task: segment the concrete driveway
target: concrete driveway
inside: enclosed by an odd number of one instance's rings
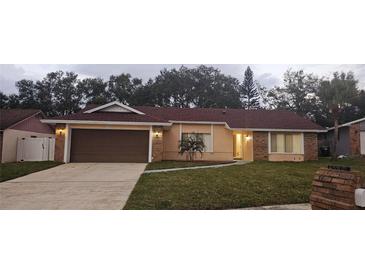
[[[66,164],[1,183],[0,184],[0,209],[122,209],[139,178],[145,168],[146,164],[128,163],[71,163]]]

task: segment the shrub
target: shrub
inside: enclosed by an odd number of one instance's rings
[[[189,135],[189,136],[182,139],[179,143],[179,153],[182,154],[186,153],[190,161],[193,161],[197,153],[199,152],[202,158],[202,154],[205,148],[205,145],[203,139],[197,135]]]

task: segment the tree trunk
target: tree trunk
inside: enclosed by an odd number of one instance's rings
[[[193,161],[193,152],[191,151],[189,151],[189,160],[192,161]]]

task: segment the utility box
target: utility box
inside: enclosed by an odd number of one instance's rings
[[[365,208],[365,188],[359,188],[361,189],[356,189],[355,192],[355,202],[356,206]]]

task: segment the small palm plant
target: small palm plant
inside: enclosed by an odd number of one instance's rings
[[[180,141],[179,146],[179,154],[183,154],[186,153],[188,157],[189,161],[194,161],[195,157],[195,156],[198,152],[202,157],[202,154],[205,148],[205,145],[203,140],[200,136],[196,135],[192,135],[185,137]]]

